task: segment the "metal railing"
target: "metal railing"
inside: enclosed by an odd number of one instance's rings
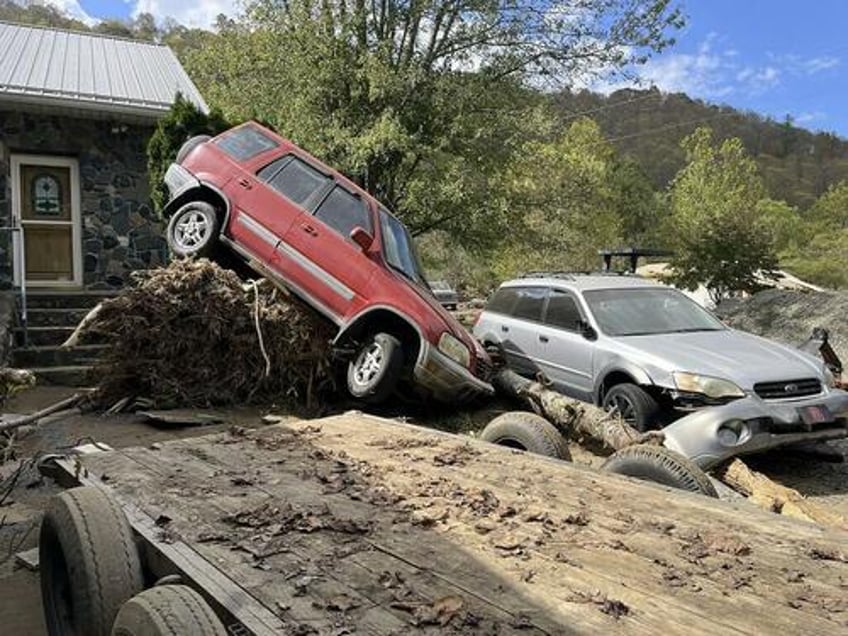
[[[29,347],[28,332],[27,300],[25,257],[25,243],[23,226],[18,225],[14,226],[4,226],[0,227],[0,232],[7,232],[11,233],[12,259],[18,262],[13,264],[13,287],[14,281],[15,271],[19,272],[20,308],[20,322],[23,334],[23,347]],[[16,248],[15,239],[16,232],[19,236],[19,242]]]

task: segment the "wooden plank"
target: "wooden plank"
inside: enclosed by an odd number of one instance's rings
[[[430,603],[447,594],[456,594],[507,633],[525,622],[544,633],[616,631],[637,634],[669,633],[836,632],[848,626],[844,583],[848,576],[844,557],[847,534],[781,518],[743,505],[733,505],[591,471],[409,426],[356,414],[308,422],[291,422],[240,435],[223,434],[163,444],[161,450],[135,449],[81,459],[85,467],[98,474],[106,473],[119,496],[142,507],[149,516],[172,510],[176,528],[194,529],[183,540],[273,610],[275,600],[291,606],[285,615],[318,627],[341,614],[323,611],[332,595],[344,594],[360,605],[341,617],[365,633],[390,633],[390,624],[412,626],[408,613],[392,605],[398,590],[386,586],[380,574],[393,571],[414,584],[415,602]],[[284,552],[267,557],[262,571],[229,544],[196,544],[198,530],[221,531],[222,517],[264,502],[312,512],[325,505],[333,518],[370,518],[370,532],[353,538],[331,531],[286,533]],[[294,584],[284,577],[300,569],[320,576],[304,595],[293,595]],[[320,607],[305,608],[306,598]]]

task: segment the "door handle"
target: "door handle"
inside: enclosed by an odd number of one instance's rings
[[[504,325],[501,326],[501,331],[503,332],[507,332],[509,331],[509,327]]]
[[[317,237],[318,233],[316,229],[311,225],[306,223],[302,223],[304,224],[301,224],[301,229],[309,235]]]
[[[241,178],[237,181],[239,185],[246,189],[252,189],[252,184],[250,180],[246,178]]]
[[[543,343],[545,343],[549,342],[549,338],[547,336],[543,335],[539,335],[539,341]]]

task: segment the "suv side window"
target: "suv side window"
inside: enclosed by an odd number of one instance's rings
[[[517,299],[517,288],[511,287],[502,287],[497,290],[488,304],[485,310],[497,313],[509,315]]]
[[[542,312],[547,294],[547,288],[540,287],[517,288],[518,299],[511,313],[514,317],[534,321],[542,321]]]
[[[544,322],[548,325],[570,331],[577,331],[577,324],[582,318],[577,302],[571,294],[565,291],[553,289],[550,293]]]
[[[266,182],[273,188],[293,202],[303,207],[307,207],[308,202],[331,182],[331,179],[300,159],[291,155],[282,158],[262,168],[258,173],[258,177]]]
[[[315,216],[343,236],[348,240],[352,231],[357,225],[373,235],[373,229],[368,209],[363,200],[337,185],[317,208]]]
[[[277,142],[251,126],[244,126],[216,139],[212,142],[226,153],[238,161],[245,161],[261,153],[277,147]]]

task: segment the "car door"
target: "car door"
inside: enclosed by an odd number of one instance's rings
[[[595,341],[585,338],[580,325],[586,320],[574,295],[570,291],[559,289],[551,289],[548,294],[543,319],[537,330],[538,350],[537,360],[542,371],[553,382],[557,389],[567,394],[580,399],[591,399],[593,387],[592,368]]]
[[[540,370],[537,359],[540,352],[538,333],[542,318],[548,288],[540,286],[506,288],[516,295],[514,301],[506,313],[496,314],[494,329],[499,339],[510,368],[522,375],[534,378]]]
[[[250,127],[243,127],[232,132],[218,143],[222,150],[238,161],[233,177],[224,185],[224,192],[232,203],[227,234],[240,246],[267,264],[271,259],[279,241],[300,213],[299,208],[282,198],[267,183],[290,159],[289,155],[272,161],[254,173],[255,162],[251,161],[251,152],[261,154],[269,149],[266,143],[275,143],[268,138],[265,145],[257,145],[256,139],[266,139],[263,135]]]
[[[302,283],[317,300],[339,317],[349,315],[362,304],[363,296],[377,265],[350,237],[354,228],[361,227],[373,237],[375,233],[371,210],[368,204],[360,195],[336,183],[314,207],[314,212],[306,212],[292,225],[278,249],[278,256],[281,261],[299,265],[303,274]]]

